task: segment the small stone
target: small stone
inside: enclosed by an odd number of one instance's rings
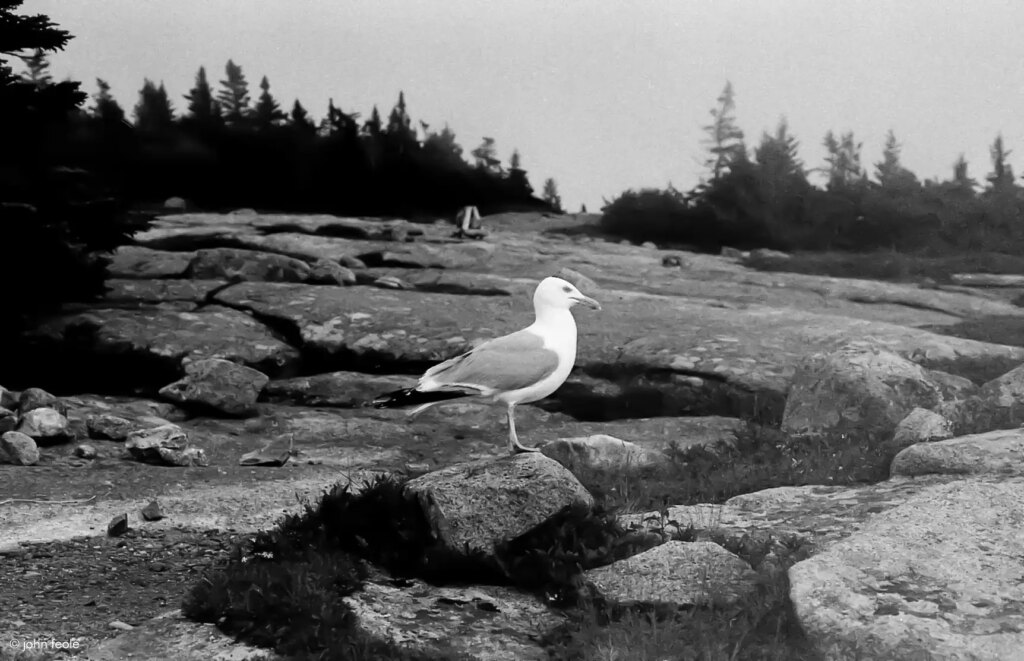
[[[108,536],[114,537],[118,537],[126,533],[129,529],[127,514],[119,514],[112,519],[108,525],[107,532]]]
[[[44,407],[32,409],[27,413],[23,413],[18,430],[38,441],[49,442],[61,442],[70,440],[69,424],[67,418],[55,409]]]
[[[41,408],[50,408],[56,410],[62,415],[67,415],[67,409],[65,404],[55,396],[39,388],[29,388],[22,392],[19,398],[18,409],[22,416],[33,410]]]
[[[89,437],[95,439],[106,439],[116,441],[125,441],[129,434],[137,429],[137,424],[123,417],[110,414],[90,415],[87,419],[87,428]]]
[[[127,631],[132,631],[135,627],[119,620],[114,620],[109,623],[109,628],[118,630]]]
[[[188,438],[187,433],[175,424],[167,424],[155,428],[140,430],[131,433],[126,442],[126,448],[135,459],[143,461],[164,464],[183,466],[193,465],[191,458],[192,454],[187,454]]]
[[[94,459],[97,457],[98,453],[95,447],[89,444],[78,444],[73,451],[74,456],[84,459]]]
[[[360,259],[358,257],[346,255],[338,258],[338,263],[342,266],[351,269],[361,270],[366,268],[366,264]]]
[[[239,464],[243,466],[262,466],[279,467],[285,465],[288,461],[291,455],[290,448],[281,448],[273,449],[269,447],[258,450],[254,450],[243,455],[239,460]]]
[[[666,267],[679,267],[683,266],[684,262],[682,257],[678,255],[669,255],[662,258],[662,265]]]
[[[158,521],[164,518],[164,516],[157,500],[153,500],[141,510],[141,514],[144,520],[149,521]]]
[[[27,435],[17,431],[7,431],[0,436],[0,463],[5,463],[17,465],[33,465],[39,462],[40,456],[37,445],[33,439]]]

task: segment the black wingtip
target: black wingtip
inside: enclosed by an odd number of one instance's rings
[[[468,396],[463,392],[444,391],[422,392],[412,388],[404,388],[377,396],[370,404],[376,408],[392,408],[416,405]]]

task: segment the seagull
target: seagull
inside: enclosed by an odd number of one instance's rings
[[[376,408],[398,407],[418,404],[408,415],[414,415],[429,407],[454,398],[476,397],[507,405],[508,447],[510,453],[540,451],[520,444],[515,429],[515,408],[518,404],[537,401],[551,395],[565,382],[576,360],[577,329],[571,308],[578,303],[600,311],[601,307],[596,300],[584,295],[571,283],[556,277],[547,277],[538,284],[533,296],[535,320],[530,326],[516,332],[487,341],[467,352],[431,367],[422,376],[415,387],[402,389],[381,395],[372,401]]]

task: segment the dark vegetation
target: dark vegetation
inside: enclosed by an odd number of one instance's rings
[[[809,553],[801,543],[766,536],[734,538],[711,530],[710,538],[747,560],[760,576],[755,595],[732,606],[715,605],[678,611],[623,609],[604,603],[585,586],[581,572],[644,551],[656,542],[650,536],[624,529],[615,515],[620,512],[660,511],[669,505],[723,502],[730,497],[771,486],[863,483],[886,479],[893,451],[875,443],[851,443],[843,437],[807,443],[752,424],[733,444],[675,452],[668,466],[644,472],[581,472],[577,475],[595,496],[595,508],[570,507],[520,537],[498,546],[495,562],[476,552],[453,552],[437,545],[418,502],[403,492],[404,479],[381,477],[359,492],[337,486],[317,503],[307,503],[303,514],[287,516],[277,528],[261,533],[197,586],[184,603],[190,618],[216,623],[225,631],[251,643],[269,646],[293,659],[360,658],[459,658],[448,649],[417,657],[366,638],[340,598],[353,593],[375,568],[384,569],[399,586],[403,579],[418,578],[437,585],[491,584],[516,586],[555,606],[568,608],[569,622],[543,639],[554,659],[592,658],[597,645],[634,651],[630,658],[759,659],[814,659],[789,605],[786,569]],[[678,540],[694,541],[697,531],[685,530]]]
[[[874,167],[874,180],[861,163],[861,145],[850,132],[837,137],[830,131],[823,141],[827,153],[824,167],[809,171],[797,156],[798,143],[783,119],[774,133],[764,133],[751,151],[735,121],[735,100],[731,85],[727,85],[712,112],[712,123],[705,128],[708,134],[707,180],[686,194],[673,188],[629,190],[605,204],[602,227],[606,232],[638,242],[648,240],[714,252],[727,245],[743,249],[765,247],[791,251],[848,251],[872,254],[837,258],[836,254],[769,265],[781,269],[797,268],[805,272],[899,278],[924,274],[934,278],[939,255],[992,252],[1002,255],[994,260],[963,257],[964,265],[979,271],[1024,273],[1018,256],[1024,244],[1024,188],[1017,184],[1001,135],[991,145],[992,170],[983,188],[968,175],[968,163],[960,156],[948,181],[920,180],[900,163],[901,145],[890,131],[881,159]],[[815,171],[824,175],[824,187],[814,186],[807,177]],[[911,252],[919,255],[905,261],[893,252]]]

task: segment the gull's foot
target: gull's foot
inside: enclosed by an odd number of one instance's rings
[[[521,444],[517,441],[509,445],[510,454],[525,453],[535,452],[539,452],[542,450],[538,447],[528,447]]]

